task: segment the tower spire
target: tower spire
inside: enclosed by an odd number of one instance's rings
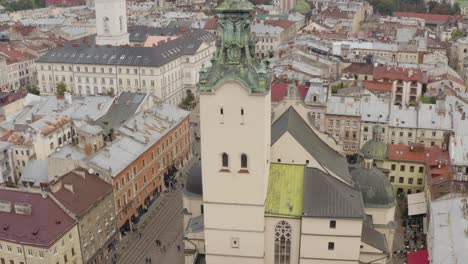
[[[270,73],[266,66],[257,59],[255,55],[255,46],[254,37],[251,33],[251,22],[253,18],[254,5],[246,0],[226,0],[215,9],[219,15],[219,28],[221,35],[217,42],[217,52],[214,59],[211,68],[203,70],[200,74],[200,80],[199,87],[200,91],[212,91],[220,84],[222,80],[235,80],[239,81],[253,93],[264,93],[268,92],[270,84]]]

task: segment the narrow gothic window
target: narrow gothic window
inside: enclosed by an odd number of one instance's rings
[[[104,27],[104,31],[107,33],[109,33],[109,19],[108,17],[104,17],[103,19]]]
[[[285,221],[281,221],[276,225],[275,229],[274,260],[274,264],[290,264],[291,239],[292,235],[292,229],[289,223]]]
[[[248,164],[247,161],[247,156],[244,154],[242,154],[241,157],[241,168],[245,169],[245,167],[246,169]]]
[[[123,32],[124,30],[124,24],[123,17],[121,16],[119,17],[120,25],[120,31]]]
[[[229,164],[228,159],[228,155],[225,153],[223,153],[222,156],[222,167],[228,167]]]

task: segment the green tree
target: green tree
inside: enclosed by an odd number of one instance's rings
[[[311,9],[310,5],[304,0],[298,0],[296,3],[296,4],[293,9],[293,11],[303,14],[304,14],[308,13]]]
[[[63,82],[59,82],[56,86],[56,94],[60,96],[63,96],[66,91],[67,91],[67,87],[65,83]]]
[[[35,85],[31,85],[27,87],[27,92],[35,95],[40,95],[40,93],[39,88]]]
[[[463,31],[459,29],[454,29],[456,30],[453,30],[451,34],[452,38],[456,38],[465,37],[467,35],[466,31]]]
[[[392,13],[396,10],[397,6],[396,1],[392,0],[382,0],[378,2],[377,6],[377,10],[378,10],[380,14],[387,15],[392,15]]]
[[[191,90],[189,89],[187,89],[186,92],[186,96],[183,100],[181,106],[184,110],[185,109],[189,110],[193,105],[195,98]]]

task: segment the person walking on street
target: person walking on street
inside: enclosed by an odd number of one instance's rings
[[[142,235],[141,231],[140,233],[139,231],[139,237],[141,240]]]

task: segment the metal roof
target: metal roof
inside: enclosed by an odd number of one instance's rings
[[[113,46],[109,47],[89,45],[91,46],[79,46],[67,45],[53,49],[35,62],[41,63],[85,64],[104,65],[133,66],[148,67],[159,67],[168,63],[184,55],[192,55],[196,53],[200,46],[205,41],[210,41],[214,40],[214,35],[203,30],[194,30],[175,39],[155,47],[149,47]]]
[[[304,217],[317,217],[340,218],[356,218],[363,219],[364,217],[362,197],[359,191],[328,174],[316,168],[306,168],[304,178],[303,213]]]
[[[292,218],[300,218],[302,214],[304,185],[303,186],[304,178],[304,165],[276,164],[272,163],[270,166],[270,170],[267,195],[265,209],[265,216]]]
[[[273,123],[271,131],[271,145],[273,146],[277,140],[281,138],[284,133],[289,132],[294,139],[312,156],[324,167],[328,170],[330,170],[344,181],[350,183],[352,178],[349,174],[347,162],[345,157],[331,147],[320,138],[297,112],[293,107],[290,107]]]

